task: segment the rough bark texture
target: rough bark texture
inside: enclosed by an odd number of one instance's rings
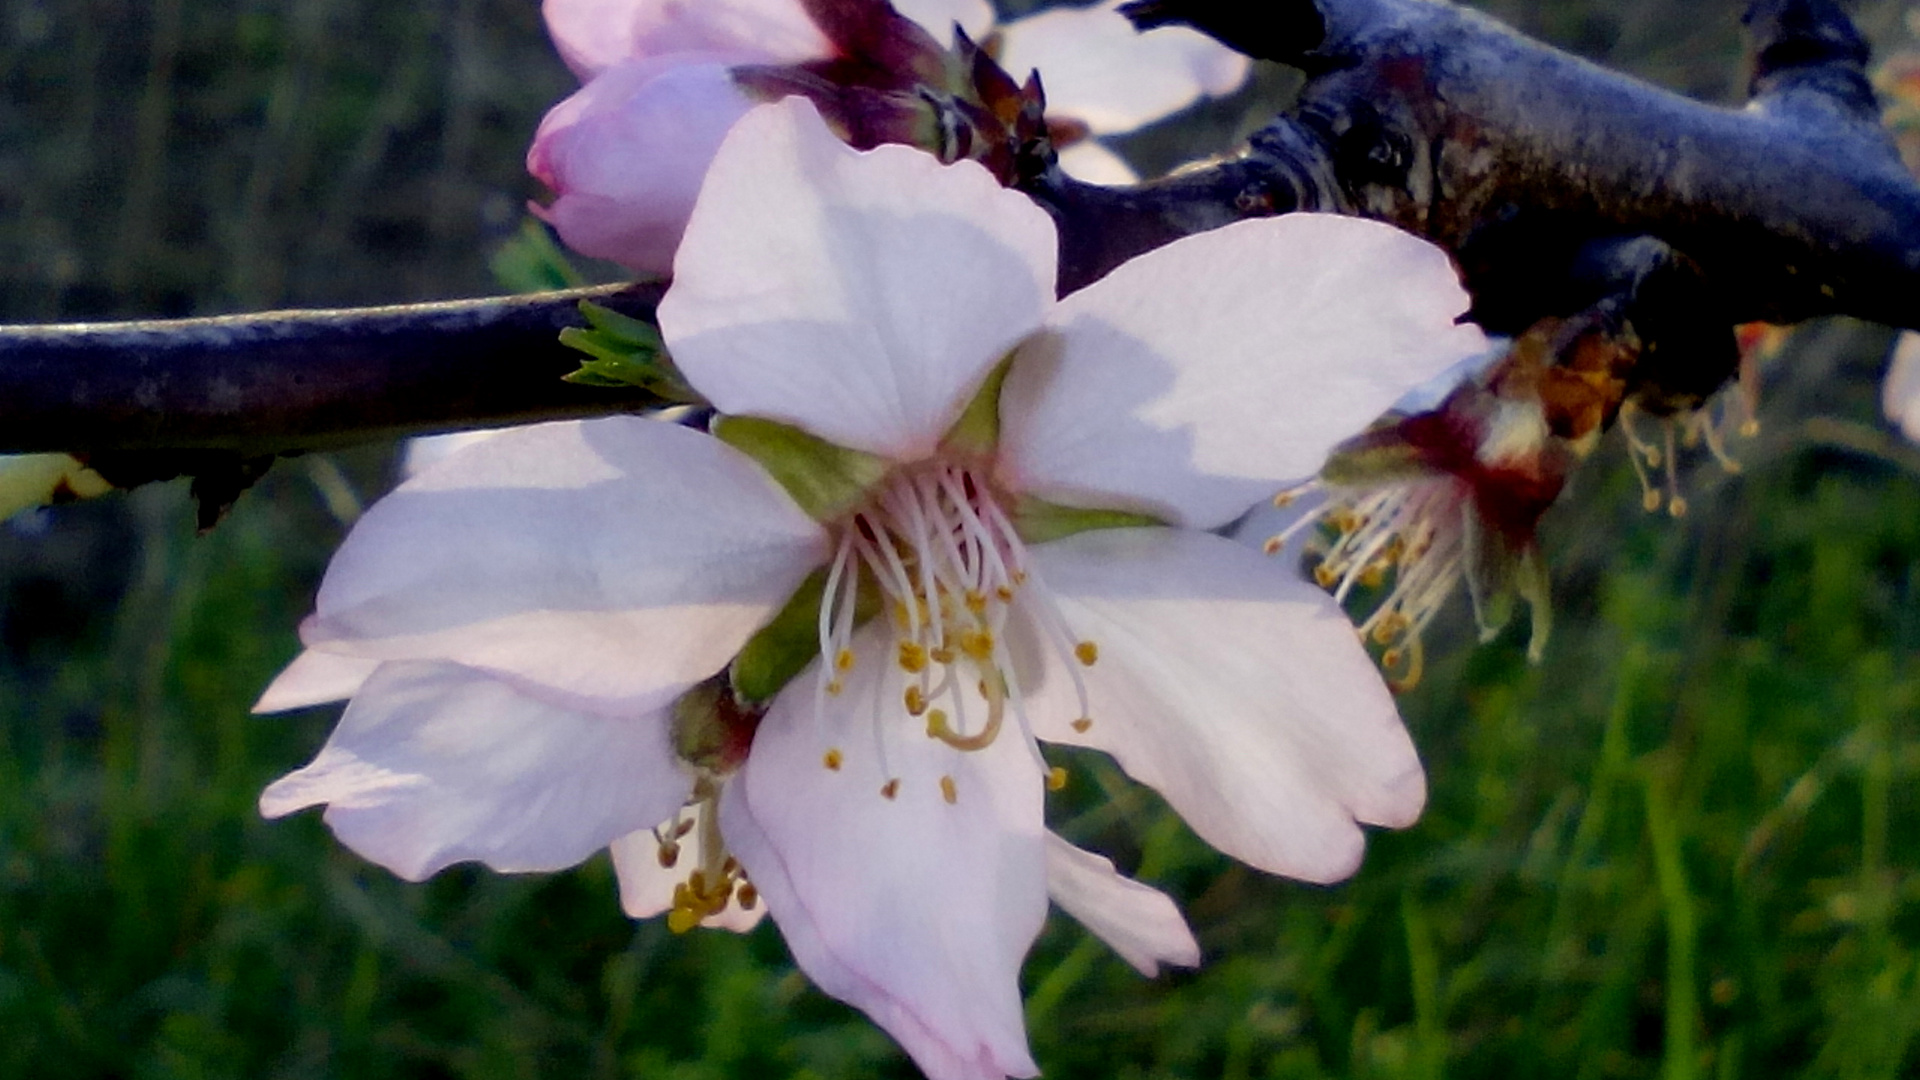
[[[1138,252],[1248,216],[1319,209],[1391,220],[1455,252],[1475,297],[1475,316],[1495,331],[1516,332],[1545,317],[1595,312],[1638,344],[1631,391],[1653,408],[1689,406],[1724,381],[1734,364],[1731,325],[1756,318],[1785,323],[1832,312],[1920,329],[1920,191],[1879,126],[1861,37],[1833,0],[1755,0],[1747,17],[1756,44],[1751,104],[1739,111],[1696,102],[1550,49],[1472,11],[1438,0],[1142,0],[1130,8],[1139,24],[1188,23],[1249,54],[1298,66],[1310,75],[1296,107],[1256,135],[1242,155],[1129,191],[1087,186],[1046,169],[1028,189],[1061,224],[1063,291],[1083,286]],[[555,295],[460,304],[107,326],[0,329],[0,451],[213,449],[242,460],[378,435],[634,408],[645,398],[560,384],[577,359],[553,340],[578,297]],[[657,289],[619,293],[623,310],[648,316]]]

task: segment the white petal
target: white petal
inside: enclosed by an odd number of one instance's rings
[[[943,46],[950,47],[953,43],[953,27],[957,24],[976,42],[982,39],[995,20],[995,12],[989,0],[892,0],[895,10],[924,28]]]
[[[1908,331],[1899,336],[1891,356],[1890,366],[1883,388],[1883,404],[1887,417],[1911,440],[1920,441],[1920,333]]]
[[[925,737],[923,723],[906,715],[885,629],[875,624],[855,635],[856,664],[841,694],[816,713],[812,669],[779,696],[758,731],[750,756],[722,797],[722,830],[802,967],[824,991],[861,1009],[894,1036],[931,1078],[1027,1076],[1036,1071],[1026,1046],[1018,981],[1022,959],[1046,916],[1046,875],[1042,834],[1042,779],[1034,751],[1012,724],[985,750],[967,754]],[[942,777],[952,778],[955,802],[943,797]],[[895,799],[881,793],[890,778],[900,781]],[[838,769],[824,764],[830,750],[839,752]],[[976,726],[982,715],[976,696],[971,715]]]
[[[576,864],[617,837],[662,820],[684,801],[692,784],[673,761],[664,711],[620,719],[572,712],[525,697],[500,681],[453,664],[389,663],[368,678],[314,762],[270,785],[259,800],[262,814],[275,818],[312,805],[328,804],[325,819],[345,845],[409,880],[420,880],[457,861],[478,860],[501,872],[553,870]]]
[[[381,664],[380,660],[336,654],[314,649],[305,649],[275,677],[254,705],[252,711],[257,714],[274,713],[342,700],[351,697]]]
[[[403,474],[410,478],[445,460],[461,450],[492,437],[503,429],[474,429],[412,438],[406,442],[403,460]]]
[[[1095,133],[1127,132],[1191,105],[1204,95],[1222,95],[1241,85],[1251,65],[1248,58],[1191,29],[1173,26],[1140,33],[1116,10],[1120,0],[1094,7],[1057,7],[1003,26],[1002,66],[1017,79],[1039,70],[1050,114],[1081,120]]]
[[[543,13],[551,36],[562,58],[583,81],[620,62],[678,52],[723,52],[737,54],[739,63],[796,63],[828,56],[831,49],[798,0],[544,0]]]
[[[1196,968],[1200,962],[1199,945],[1174,902],[1162,892],[1118,874],[1110,860],[1077,847],[1049,831],[1047,838],[1048,891],[1053,901],[1111,947],[1134,968],[1147,977],[1156,977],[1162,964]]]
[[[1182,239],[1131,261],[1057,305],[1044,332],[1024,345],[1003,389],[1002,479],[1014,489],[1077,505],[1126,505],[1198,527],[1219,527],[1283,485],[1317,471],[1332,445],[1358,432],[1412,387],[1487,347],[1478,328],[1453,324],[1469,300],[1442,250],[1385,224],[1332,215],[1291,214],[1241,223]]]
[[[1356,870],[1365,843],[1357,822],[1404,827],[1416,819],[1426,797],[1422,767],[1382,679],[1359,644],[1352,626],[1323,592],[1287,574],[1257,552],[1211,534],[1166,529],[1095,531],[1036,547],[1031,553],[1073,635],[1098,645],[1098,662],[1082,674],[1090,696],[1091,727],[1082,734],[1070,725],[1081,714],[1069,675],[1057,658],[1027,705],[1040,738],[1108,750],[1133,777],[1157,789],[1201,836],[1224,852],[1261,869],[1314,882],[1338,881]]]
[[[382,659],[447,659],[490,671],[556,704],[626,714],[663,705],[692,684],[718,671],[825,556],[825,535],[752,461],[709,436],[665,422],[611,418],[530,426],[500,433],[404,484],[364,514],[333,560],[302,636],[309,645],[348,655]]]
[[[612,841],[610,852],[618,881],[622,908],[629,917],[642,920],[664,913],[672,907],[674,887],[686,881],[691,869],[705,864],[705,856],[702,839],[702,819],[709,810],[697,802],[684,809],[677,820],[692,823],[692,828],[679,839],[679,857],[673,868],[662,867],[659,858],[659,843],[652,830],[640,830]],[[743,911],[737,903],[730,903],[720,914],[703,919],[702,926],[744,933],[758,924],[766,912],[765,904],[757,904],[751,911]]]
[[[1061,169],[1074,178],[1085,182],[1113,186],[1121,186],[1138,183],[1139,176],[1126,161],[1114,152],[1093,139],[1084,139],[1070,145],[1059,152],[1058,161]]]
[[[754,110],[734,128],[714,162],[675,264],[675,281],[658,310],[663,333],[686,378],[723,412],[761,416],[796,424],[834,443],[907,461],[930,454],[993,364],[1038,324],[1051,301],[1056,259],[1054,229],[1046,214],[1025,197],[1001,188],[982,167],[966,161],[946,167],[920,151],[894,145],[856,153],[829,132],[809,103],[792,99]]]

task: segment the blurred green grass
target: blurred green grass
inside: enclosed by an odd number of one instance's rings
[[[1920,1068],[1920,457],[1879,430],[1874,396],[1885,331],[1836,321],[1804,330],[1772,370],[1761,438],[1736,449],[1740,476],[1689,461],[1687,519],[1646,516],[1614,439],[1547,522],[1559,621],[1544,665],[1526,665],[1519,631],[1475,649],[1461,613],[1436,630],[1427,680],[1402,702],[1433,778],[1430,811],[1415,829],[1378,836],[1358,877],[1331,890],[1274,880],[1224,861],[1096,756],[1076,756],[1056,821],[1182,899],[1202,939],[1206,967],[1146,982],[1063,918],[1052,921],[1026,970],[1035,1054],[1053,1078],[1904,1077]],[[677,936],[621,917],[604,857],[570,873],[512,878],[463,867],[409,886],[338,847],[313,814],[267,825],[252,805],[267,780],[305,761],[332,723],[331,709],[266,720],[246,715],[252,697],[295,648],[293,629],[344,526],[321,492],[375,494],[391,482],[389,450],[283,463],[212,534],[197,538],[183,489],[159,486],[0,529],[0,1077],[911,1077],[886,1037],[796,975],[775,932]],[[48,0],[6,11],[0,170],[26,185],[0,188],[0,247],[0,314],[9,319],[222,310],[235,305],[371,301],[483,291],[486,253],[527,191],[517,158],[539,110],[567,86],[525,5],[467,0],[409,9],[215,2],[134,7]],[[1494,5],[1557,40],[1703,93],[1738,86],[1732,4]],[[151,83],[155,28],[171,16],[181,29],[154,180],[109,152]],[[160,221],[130,233],[92,218],[139,183],[201,232]],[[244,174],[272,173],[260,231],[248,233]],[[90,93],[97,103],[79,134],[55,122]],[[29,78],[62,63],[98,84]],[[1899,5],[1875,4],[1863,16],[1885,30]],[[263,154],[305,145],[293,165]]]

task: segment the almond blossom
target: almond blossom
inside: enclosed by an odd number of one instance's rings
[[[909,148],[848,149],[803,100],[753,111],[723,144],[691,220],[658,320],[679,373],[719,411],[711,432],[639,417],[556,423],[505,431],[427,469],[368,510],[334,559],[301,636],[308,649],[265,693],[263,711],[351,697],[340,724],[313,763],[270,786],[261,805],[273,817],[318,803],[345,844],[411,879],[464,859],[511,871],[565,867],[611,845],[628,911],[739,929],[767,912],[817,985],[871,1015],[935,1080],[1035,1075],[1024,1033],[1017,973],[1053,898],[1144,971],[1199,956],[1168,898],[1046,832],[1042,803],[1065,776],[1041,756],[1039,741],[1105,750],[1223,852],[1273,873],[1326,883],[1354,872],[1368,825],[1408,825],[1424,804],[1424,775],[1390,697],[1338,607],[1311,585],[1215,532],[1282,483],[1314,472],[1330,447],[1416,384],[1485,345],[1477,329],[1453,323],[1467,299],[1439,249],[1378,223],[1312,214],[1246,222],[1170,244],[1055,302],[1056,236],[1047,214],[970,162],[946,165]]]

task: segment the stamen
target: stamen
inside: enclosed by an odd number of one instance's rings
[[[680,846],[677,842],[667,841],[659,844],[657,851],[657,859],[659,866],[663,869],[673,869],[678,860],[680,852]]]
[[[1077,660],[1084,666],[1091,667],[1098,661],[1099,653],[1097,644],[1090,640],[1083,640],[1075,645],[1074,654]]]
[[[900,787],[900,781],[897,777],[887,781],[882,787],[880,792],[883,797],[889,800],[893,800],[897,797]]]
[[[1085,734],[1091,727],[1094,721],[1089,717],[1083,716],[1071,722],[1070,726],[1075,732]]]
[[[954,779],[948,775],[943,775],[940,779],[940,786],[944,800],[951,805],[957,803],[957,789]]]
[[[829,748],[823,756],[823,766],[831,771],[838,771],[842,766],[844,758],[841,751],[837,748]]]
[[[1058,792],[1066,787],[1068,780],[1067,769],[1056,766],[1050,769],[1047,778],[1047,786],[1050,791]]]

